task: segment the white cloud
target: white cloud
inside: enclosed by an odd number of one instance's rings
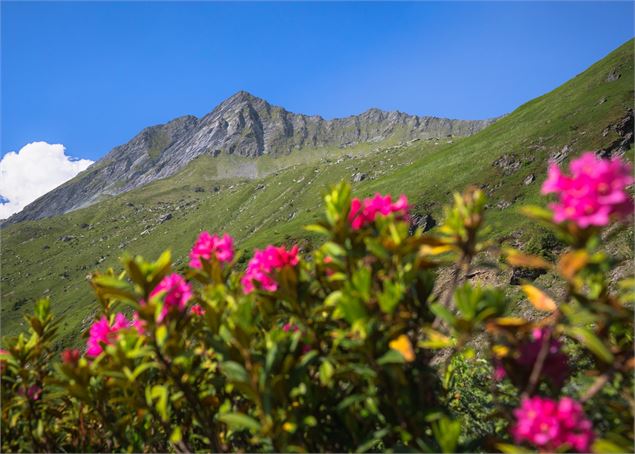
[[[31,202],[70,179],[94,162],[86,159],[75,159],[65,154],[65,147],[61,144],[50,144],[46,142],[34,142],[26,145],[17,152],[10,152],[3,156],[0,162],[0,219],[8,218],[12,214],[18,212]]]

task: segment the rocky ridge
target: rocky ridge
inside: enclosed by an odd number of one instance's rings
[[[165,124],[146,128],[126,144],[116,147],[105,156],[73,179],[41,197],[8,219],[7,224],[57,215],[93,204],[106,197],[122,193],[151,182],[174,174],[195,158],[205,154],[215,156],[225,154],[251,158],[267,155],[276,156],[288,154],[297,150],[326,147],[348,147],[363,143],[380,142],[390,138],[399,141],[437,137],[470,135],[491,124],[495,120],[455,120],[433,117],[409,115],[398,111],[389,112],[371,109],[359,115],[330,120],[319,117],[292,113],[241,90],[221,103],[211,112],[201,118],[189,115],[177,118]]]

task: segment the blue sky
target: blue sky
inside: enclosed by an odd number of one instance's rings
[[[633,36],[633,6],[630,2],[564,3],[293,3],[2,3],[2,154],[18,150],[29,142],[42,141],[64,144],[68,155],[96,160],[117,145],[126,142],[145,126],[162,123],[183,114],[203,115],[224,99],[242,88],[297,113],[319,114],[327,118],[350,115],[375,107],[417,114],[472,119],[501,115],[565,82]]]

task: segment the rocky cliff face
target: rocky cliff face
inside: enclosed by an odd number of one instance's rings
[[[283,155],[300,149],[332,146],[346,147],[365,142],[379,142],[387,139],[410,140],[416,138],[443,137],[449,135],[461,136],[470,135],[491,124],[494,120],[470,121],[408,115],[400,112],[385,112],[378,109],[371,109],[359,115],[327,121],[319,116],[310,116],[292,113],[245,92],[241,91],[224,101],[211,112],[200,119],[193,116],[179,117],[165,124],[146,128],[125,145],[117,146],[100,160],[73,179],[41,197],[6,221],[12,223],[57,215],[95,203],[105,196],[114,195],[128,191],[157,179],[172,175],[197,156],[205,154],[216,156],[223,153],[255,158],[262,155]]]

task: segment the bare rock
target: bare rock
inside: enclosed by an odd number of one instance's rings
[[[418,228],[422,228],[423,232],[429,231],[430,230],[437,225],[436,220],[429,214],[413,214],[410,220],[409,234],[413,235]]]
[[[498,158],[493,162],[493,166],[497,167],[501,169],[504,175],[509,175],[515,172],[520,168],[521,162],[516,155],[512,154],[504,154]]]
[[[158,218],[158,223],[161,224],[166,222],[172,219],[172,217],[173,217],[171,213],[166,213]]]
[[[541,275],[545,274],[547,272],[545,270],[530,268],[523,268],[519,267],[517,268],[513,268],[512,275],[510,279],[510,285],[521,285],[525,281],[533,281]]]
[[[560,151],[550,154],[550,161],[553,161],[559,164],[563,162],[570,153],[571,153],[572,149],[570,145],[566,144]]]
[[[366,179],[367,179],[368,175],[365,173],[358,172],[358,173],[353,174],[352,177],[353,182],[356,183],[363,181]]]
[[[605,80],[607,81],[605,82],[610,82],[617,81],[621,76],[621,74],[615,69],[613,69],[607,76]]]

